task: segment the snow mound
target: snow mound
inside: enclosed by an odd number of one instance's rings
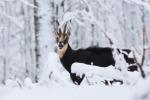
[[[116,100],[130,100],[129,91],[128,93],[129,88],[125,87],[119,87],[121,88],[115,87],[104,87],[96,86],[86,87],[82,86],[78,87],[75,86],[61,87],[54,85],[53,85],[49,87],[42,87],[42,86],[31,89],[24,88],[22,89],[13,89],[9,94],[5,95],[4,96],[0,98],[0,100],[52,100],[50,99],[55,100],[101,100],[99,99],[106,100],[112,100],[112,98]]]
[[[71,69],[72,73],[76,73],[77,76],[82,76],[84,74],[86,77],[86,81],[87,79],[88,83],[92,84],[97,83],[95,84],[103,82],[106,80],[110,80],[108,81],[112,80],[111,81],[115,79],[116,80],[122,81],[124,83],[130,84],[135,82],[138,78],[140,74],[137,72],[126,72],[127,76],[123,75],[125,74],[123,73],[119,70],[114,67],[115,66],[102,67],[91,65],[89,65],[81,63],[73,63],[71,67]],[[84,83],[86,82],[85,80]],[[129,79],[126,79],[127,78]]]
[[[73,63],[71,68],[72,72],[72,73],[76,73],[77,75],[82,76],[82,74],[84,74],[88,77],[92,77],[93,75],[97,75],[101,77],[106,77],[116,79],[123,79],[121,74],[119,70],[116,70],[113,66],[105,67],[107,68],[95,66],[93,65],[89,65],[81,63]]]
[[[70,78],[69,73],[65,70],[64,69],[60,62],[58,54],[52,52],[50,53],[49,53],[48,57],[46,58],[48,58],[46,62],[42,72],[40,76],[40,83],[44,83],[48,84],[49,82],[54,83],[52,82],[56,83],[59,83],[63,85],[72,83],[70,82]]]

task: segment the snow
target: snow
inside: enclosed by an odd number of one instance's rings
[[[19,0],[26,5],[34,8],[39,8],[34,5],[30,3],[25,0]]]
[[[20,23],[18,19],[11,16],[2,11],[0,11],[0,14],[4,16],[14,23],[16,25],[21,29],[23,29],[24,28],[22,23]]]
[[[0,86],[0,100],[47,100],[51,99],[58,100],[62,99],[63,100],[94,100],[92,99],[97,100],[101,99],[104,100],[113,100],[111,99],[120,100],[144,100],[141,98],[147,94],[148,96],[148,98],[150,98],[150,94],[149,90],[150,88],[149,83],[150,81],[148,80],[147,79],[144,85],[143,82],[145,80],[140,79],[139,84],[138,84],[134,87],[130,88],[132,87],[124,85],[116,86],[97,86],[99,85],[89,86],[84,85],[78,86],[67,86],[63,87],[57,84],[49,84],[49,86],[46,85],[34,84],[29,88],[25,86],[26,87],[20,88],[13,88],[4,86]],[[148,99],[143,99],[146,100],[150,100]],[[148,86],[149,88],[146,87]]]
[[[146,78],[148,79],[144,79],[140,78],[137,83],[134,87],[133,90],[134,90],[133,94],[135,99],[138,100],[149,100],[150,98],[150,77]]]
[[[102,47],[111,46],[108,41],[109,37],[114,44],[114,48],[130,48],[133,46],[139,52],[142,44],[140,34],[141,34],[143,22],[141,21],[144,15],[145,22],[147,42],[144,48],[149,51],[150,30],[149,29],[150,4],[145,1],[137,0],[94,0],[94,2],[90,0],[36,0],[39,5],[34,5],[34,0],[0,0],[0,13],[2,18],[0,21],[1,38],[0,39],[1,43],[0,56],[0,81],[6,79],[4,85],[0,85],[0,100],[48,100],[52,99],[57,100],[96,100],[150,100],[150,64],[149,60],[150,56],[148,52],[146,61],[148,64],[143,66],[146,75],[146,79],[142,79],[139,72],[128,72],[125,66],[129,65],[124,60],[122,55],[118,55],[115,51],[114,56],[117,62],[115,66],[110,66],[105,68],[79,63],[74,63],[72,66],[72,72],[73,72],[80,76],[85,73],[85,77],[80,86],[77,86],[72,83],[69,73],[64,69],[60,62],[58,55],[55,53],[49,51],[54,51],[55,47],[53,32],[53,24],[55,17],[61,20],[60,21],[61,25],[70,20],[72,20],[70,24],[72,37],[70,38],[71,46],[77,48],[82,48],[90,46],[98,46]],[[106,86],[104,83],[105,80],[109,81],[115,79],[122,80],[123,84],[114,83],[114,84]],[[39,45],[40,56],[39,57],[39,62],[36,63],[34,54],[36,54],[35,45]],[[35,26],[34,19],[30,20],[35,16],[34,9],[38,11],[37,17],[39,17],[39,25]],[[141,54],[135,54],[139,63],[141,60]],[[33,83],[36,75],[40,78],[38,83]],[[39,31],[37,36],[34,35],[36,27]],[[35,44],[35,38],[38,37],[39,42]],[[35,68],[37,63],[39,64],[40,68],[38,69]],[[133,57],[133,53],[128,56]],[[62,6],[62,1],[64,1],[64,5]],[[37,70],[40,70],[40,76]],[[2,30],[9,30],[6,32]],[[121,68],[121,71],[117,70]]]
[[[150,4],[147,3],[143,1],[137,0],[125,0],[126,2],[135,4],[140,5],[144,7],[149,10],[150,10]]]
[[[93,86],[89,87],[81,86],[80,87],[74,86],[70,87],[70,86],[65,87],[61,87],[53,84],[53,85],[48,87],[42,86],[33,87],[32,89],[25,88],[21,89],[19,88],[11,90],[11,91],[4,87],[1,90],[2,93],[3,91],[3,96],[1,96],[1,100],[35,100],[50,100],[48,99],[61,100],[59,99],[64,100],[97,100],[101,99],[106,100],[112,100],[113,97],[116,100],[131,100],[129,95],[128,88],[126,87],[107,87]],[[7,90],[7,92],[9,93],[5,94]]]
[[[69,73],[66,71],[65,70],[61,64],[59,58],[57,54],[52,52],[53,53],[49,53],[48,58],[46,63],[45,61],[45,64],[42,73],[41,71],[40,79],[40,83],[44,84],[48,82],[47,81],[49,80],[50,77],[50,80],[63,85],[69,84],[69,82],[68,82],[70,79]]]
[[[103,67],[101,67],[90,65],[85,64],[81,63],[74,63],[71,68],[72,72],[72,73],[76,73],[78,76],[82,76],[84,74],[86,76],[87,84],[102,84],[105,80],[112,81],[113,79],[120,80],[124,82],[124,84],[131,84],[135,82],[139,79],[140,75],[139,73],[135,71],[136,72],[121,71],[117,69],[113,66],[109,66],[105,68]],[[85,84],[85,81],[84,82],[83,84]]]
[[[71,71],[72,69],[72,73],[77,73],[77,75],[82,76],[82,74],[84,74],[88,77],[92,77],[93,79],[94,75],[99,76],[104,78],[117,79],[123,80],[123,76],[121,74],[119,70],[117,70],[112,66],[110,66],[106,68],[96,66],[83,64],[84,63],[74,63],[71,68],[72,68]]]
[[[84,73],[85,74],[87,78],[83,80],[82,84],[79,86],[75,85],[70,81],[69,74],[65,71],[60,63],[58,55],[56,53],[50,52],[52,53],[49,53],[47,61],[44,68],[43,69],[43,73],[41,73],[41,81],[37,83],[33,83],[29,77],[28,77],[22,81],[18,80],[20,79],[14,79],[16,80],[10,79],[6,80],[6,84],[0,86],[0,100],[51,100],[49,99],[59,100],[101,100],[99,99],[106,100],[143,100],[143,97],[145,98],[144,100],[149,100],[150,96],[150,76],[146,79],[142,79],[141,77],[136,77],[136,81],[132,82],[134,84],[127,84],[119,85],[121,84],[113,85],[109,85],[107,86],[101,83],[102,84],[88,84],[88,82],[97,81],[101,78],[101,80],[114,79],[112,78],[120,79],[124,80],[124,76],[122,75],[120,71],[116,70],[113,66],[110,66],[106,68],[103,68],[91,65],[88,65],[80,63],[74,63],[72,66],[72,72],[75,72],[80,75]],[[130,76],[128,73],[129,78],[134,76],[138,76],[139,75],[134,73],[130,73]],[[135,77],[133,78],[135,81]]]

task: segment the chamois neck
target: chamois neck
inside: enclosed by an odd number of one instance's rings
[[[63,58],[63,57],[65,54],[69,46],[69,44],[66,44],[63,48],[58,50],[58,54],[60,59]]]

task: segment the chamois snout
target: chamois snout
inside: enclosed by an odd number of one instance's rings
[[[59,49],[62,49],[64,47],[64,43],[63,42],[59,42],[58,45]]]

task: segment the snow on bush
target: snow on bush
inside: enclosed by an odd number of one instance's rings
[[[59,58],[57,54],[51,52],[49,54],[41,75],[40,82],[38,83],[33,83],[30,78],[27,77],[27,78],[22,81],[18,79],[8,79],[5,86],[0,86],[0,100],[34,100],[47,100],[51,99],[58,100],[62,99],[63,100],[78,100],[82,99],[91,100],[100,100],[98,99],[107,100],[113,100],[111,99],[120,100],[149,100],[150,98],[150,77],[145,78],[147,79],[142,79],[139,73],[140,72],[127,72],[128,77],[124,76],[124,74],[113,66],[110,66],[105,68],[92,65],[88,65],[81,63],[76,63],[72,64],[72,68],[71,69],[73,73],[75,73],[80,76],[80,75],[85,74],[86,78],[85,78],[80,86],[76,86],[70,81],[70,77],[68,72],[64,70],[64,69],[60,62]],[[107,80],[117,79],[125,81],[127,77],[130,83],[131,84],[116,85],[118,86],[114,85],[105,86],[102,81]],[[44,85],[47,84],[49,85]]]
[[[65,70],[64,69],[60,62],[58,54],[52,52],[50,53],[49,54],[47,58],[47,61],[45,61],[45,65],[41,73],[40,80],[41,83],[45,83],[45,82],[47,83],[52,82],[56,82],[56,83],[65,85],[66,84],[70,84],[70,78],[69,73]]]
[[[126,82],[126,78],[128,78],[128,82],[130,82],[130,84],[135,82],[138,78],[139,77],[140,77],[138,72],[127,72],[128,76],[129,77],[124,76],[124,75],[121,71],[117,69],[113,66],[109,66],[105,68],[104,67],[100,67],[92,65],[89,65],[81,63],[73,63],[71,68],[72,72],[72,73],[76,73],[78,76],[82,76],[83,74],[85,75],[88,82],[88,83],[92,84],[96,83],[94,84],[101,84],[101,82],[104,82],[106,80],[111,81],[115,79],[115,80],[119,80],[124,82],[125,84]]]
[[[128,66],[130,66],[125,60],[123,54],[117,52],[119,51],[117,49],[114,45],[113,47],[114,49],[113,54],[115,61],[115,66],[111,66],[105,67],[102,66],[98,67],[100,66],[89,65],[81,63],[76,63],[72,64],[71,71],[72,69],[72,73],[76,73],[78,76],[82,76],[84,74],[86,77],[86,79],[90,84],[104,82],[106,80],[111,80],[111,81],[115,79],[116,80],[124,81],[122,82],[125,84],[134,84],[134,82],[136,82],[139,77],[141,77],[139,72],[135,71],[136,72],[130,72],[127,70]],[[132,52],[129,54],[127,54],[128,56],[133,58],[133,56]],[[125,51],[124,53],[126,53]]]
[[[115,68],[121,70],[121,73],[123,77],[124,81],[124,83],[129,84],[135,83],[134,82],[138,79],[136,78],[140,77],[140,74],[137,72],[129,72],[127,69],[128,66],[130,66],[125,60],[123,54],[119,53],[118,52],[116,47],[114,45],[114,50],[113,54],[115,61]],[[132,57],[133,59],[133,53],[132,52],[128,54],[126,52],[120,51],[128,55],[128,57]]]

